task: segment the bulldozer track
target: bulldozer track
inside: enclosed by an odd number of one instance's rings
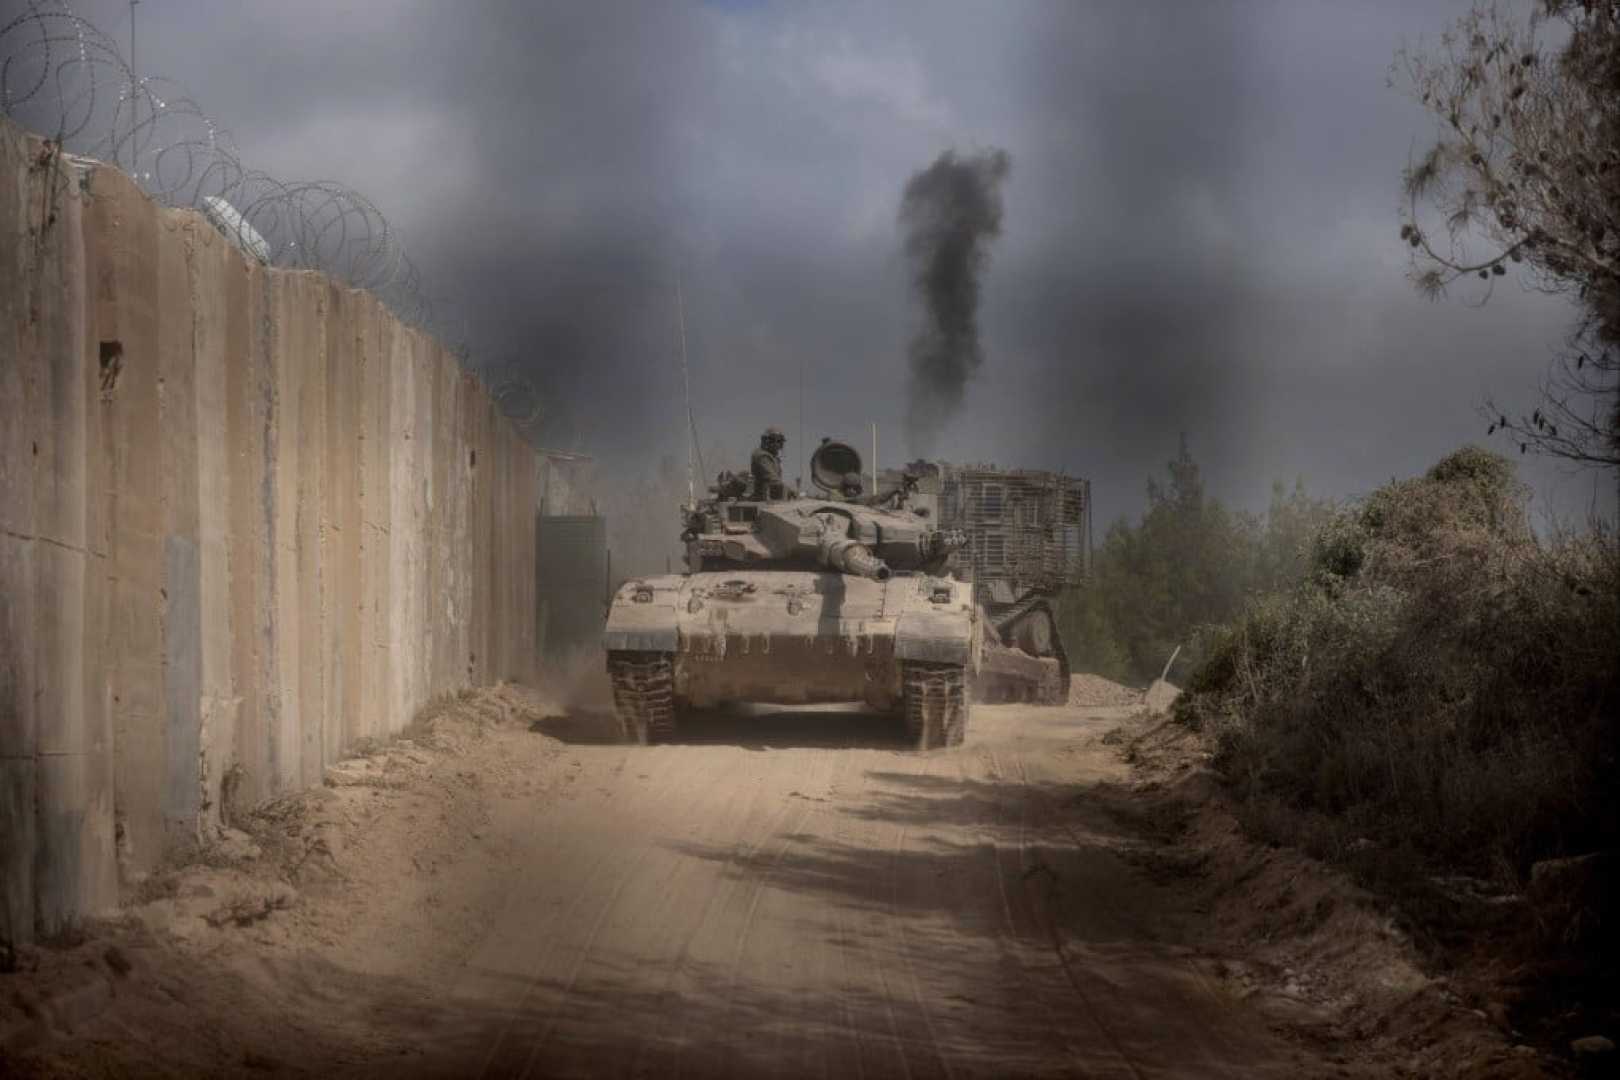
[[[621,724],[626,741],[643,744],[673,740],[677,730],[673,666],[669,655],[658,653],[617,653],[610,656],[608,668],[612,686],[615,712]]]
[[[1070,663],[1057,627],[1056,614],[1045,596],[1035,594],[1024,598],[1000,613],[990,617],[997,634],[1008,646],[1016,647],[1014,629],[1019,622],[1032,616],[1047,618],[1051,627],[1049,638],[1051,649],[1050,656],[1058,660],[1059,666],[1057,676],[1034,689],[1028,700],[1049,705],[1061,705],[1067,702],[1069,689]]]
[[[1047,604],[1045,597],[1037,593],[1027,596],[991,617],[998,634],[1002,634],[1022,617],[1031,611]]]

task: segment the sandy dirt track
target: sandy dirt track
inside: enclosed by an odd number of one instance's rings
[[[576,778],[554,802],[502,805],[494,828],[517,841],[510,891],[486,938],[470,954],[454,993],[473,1015],[501,1002],[516,1008],[466,1047],[483,1068],[500,1075],[572,1073],[823,1076],[1086,1075],[1104,1077],[1257,1075],[1269,1059],[1284,1076],[1297,1065],[1214,987],[1165,933],[1152,892],[1117,855],[1118,826],[1086,808],[1072,785],[1118,777],[1108,750],[1075,737],[1111,725],[1109,715],[1004,707],[978,709],[972,743],[957,751],[925,753],[850,747],[871,720],[836,714],[780,714],[754,721],[770,748],[716,744],[648,748],[579,747]],[[749,737],[743,720],[698,735]]]
[[[140,1061],[171,1073],[278,1070],[367,1075],[972,1077],[977,1076],[1204,1077],[1343,1075],[1343,1070],[1279,1035],[1229,991],[1182,927],[1194,925],[1176,892],[1150,883],[1129,856],[1139,838],[1115,806],[1126,768],[1102,737],[1130,715],[1127,708],[977,707],[964,748],[910,752],[884,720],[838,710],[701,717],[681,744],[642,748],[608,744],[600,718],[560,716],[497,728],[402,780],[346,781],[316,799],[323,821],[286,825],[304,845],[295,904],[247,927],[208,928],[187,913],[188,897],[221,891],[180,883],[153,939],[180,934],[182,966],[168,943],[131,948],[136,981],[102,1017],[32,1062],[44,1071],[97,1075]],[[280,827],[272,812],[259,839],[270,845]],[[162,994],[185,999],[178,1011],[157,1009]]]

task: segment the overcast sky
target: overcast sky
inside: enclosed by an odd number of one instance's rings
[[[1260,510],[1273,480],[1303,476],[1311,490],[1342,497],[1421,470],[1455,445],[1485,437],[1475,409],[1485,396],[1528,403],[1570,316],[1563,304],[1506,286],[1484,307],[1423,301],[1407,283],[1397,215],[1401,166],[1433,129],[1425,113],[1385,83],[1397,47],[1435,38],[1467,5],[1453,0],[809,4],[745,0],[560,3],[143,0],[138,9],[140,70],[176,78],[233,133],[245,163],[287,178],[341,180],[365,192],[390,218],[482,363],[519,362],[544,386],[548,443],[633,471],[685,453],[676,291],[682,283],[696,417],[704,445],[724,444],[741,464],[763,425],[780,424],[798,453],[801,370],[805,435],[859,438],[877,421],[884,465],[905,457],[906,344],[917,317],[895,219],[906,180],[945,151],[1006,150],[1003,233],[992,249],[981,316],[985,362],[937,448],[944,459],[1063,469],[1092,478],[1101,521],[1142,509],[1145,485],[1186,434],[1215,495]],[[1606,482],[1530,463],[1544,505],[1578,515]],[[126,41],[127,3],[79,0],[74,9]]]

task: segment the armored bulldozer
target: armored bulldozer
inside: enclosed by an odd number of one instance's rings
[[[686,710],[735,702],[782,704],[857,702],[902,719],[912,740],[925,749],[961,743],[969,717],[969,683],[977,671],[985,627],[970,586],[949,576],[945,566],[966,538],[913,511],[902,497],[880,501],[859,491],[861,456],[848,444],[825,440],[810,460],[818,496],[778,490],[753,499],[724,473],[707,498],[682,511],[688,572],[630,579],[619,588],[611,604],[603,637],[617,714],[627,740],[644,743],[672,739]]]
[[[917,461],[900,470],[886,470],[879,480],[880,498],[904,497],[917,512],[926,514],[942,528],[962,533],[967,539],[947,560],[947,570],[956,578],[972,583],[975,599],[983,614],[985,647],[975,691],[978,701],[1020,700],[1059,705],[1068,699],[1069,662],[1057,624],[1056,605],[1063,593],[1083,585],[1090,572],[1091,540],[1090,484],[1087,480],[1058,472]]]

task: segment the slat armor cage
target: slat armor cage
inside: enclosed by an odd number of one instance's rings
[[[1042,470],[1008,470],[988,465],[961,466],[932,462],[913,462],[906,471],[917,477],[918,503],[930,506],[941,528],[962,530],[969,537],[968,545],[952,556],[951,568],[961,579],[974,581],[979,600],[993,607],[1010,604],[1031,593],[1051,595],[1084,583],[1091,570],[1091,505],[1089,480]],[[901,484],[901,472],[890,470],[881,487],[892,490]]]

